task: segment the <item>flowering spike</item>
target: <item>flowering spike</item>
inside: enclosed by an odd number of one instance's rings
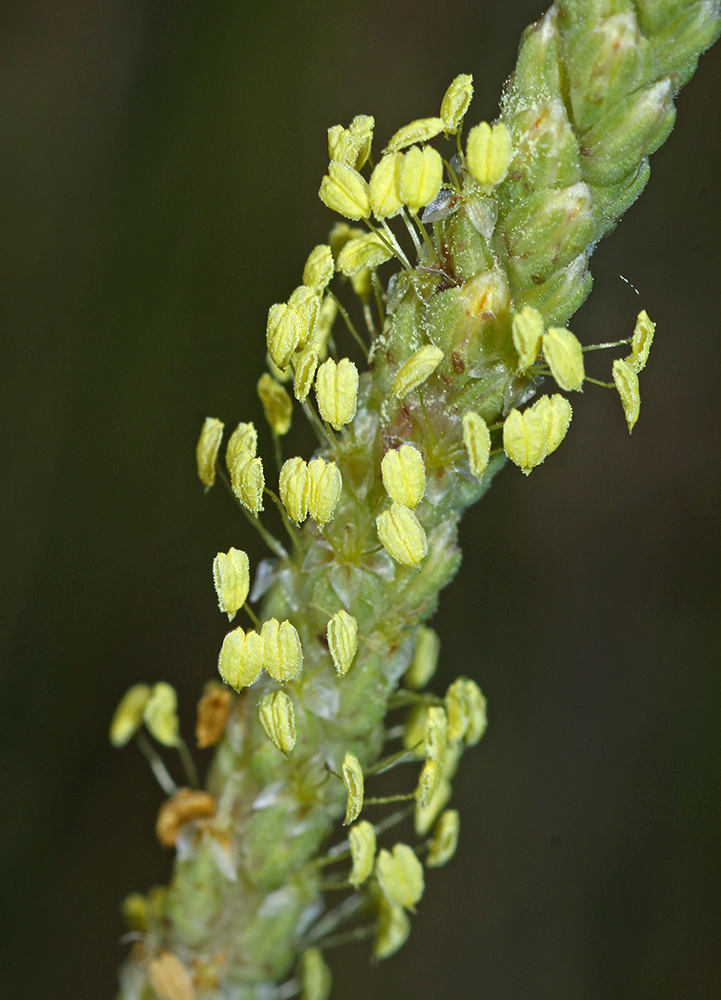
[[[441,104],[440,115],[443,122],[445,132],[454,135],[459,131],[473,95],[473,77],[469,74],[462,74],[455,77],[445,93]]]
[[[512,139],[507,127],[502,121],[491,126],[486,122],[481,122],[470,130],[467,141],[467,159],[468,167],[472,175],[485,189],[489,190],[505,179],[512,157]]]
[[[412,567],[418,566],[428,551],[426,534],[419,520],[413,512],[401,504],[394,501],[389,509],[382,512],[376,519],[376,524],[379,538],[385,549],[395,561],[405,566]]]
[[[327,640],[332,659],[338,675],[343,676],[348,672],[357,651],[357,642],[358,624],[356,619],[345,611],[341,609],[329,620],[327,628]]]
[[[436,823],[426,861],[427,867],[439,867],[445,865],[452,857],[456,850],[460,826],[459,813],[455,810],[445,810]]]
[[[423,148],[414,145],[405,155],[401,168],[400,183],[401,197],[412,215],[416,215],[420,209],[432,202],[439,192],[443,175],[443,165],[439,153],[432,147],[428,146]]]
[[[468,411],[462,418],[463,439],[469,462],[470,471],[475,478],[480,479],[489,462],[491,441],[488,426],[480,415],[472,411]]]
[[[380,887],[389,902],[414,912],[415,905],[421,898],[424,888],[423,868],[414,851],[407,844],[399,843],[394,846],[392,853],[383,848],[379,853],[376,862],[376,873]]]
[[[266,694],[261,700],[258,707],[258,713],[260,721],[266,734],[273,744],[287,757],[295,745],[297,737],[293,704],[283,689]]]
[[[284,388],[268,373],[264,373],[260,378],[257,385],[257,391],[263,407],[266,419],[273,433],[279,436],[286,434],[290,428],[292,416],[292,400]]]
[[[264,655],[263,642],[260,635],[252,629],[246,633],[240,626],[225,636],[218,659],[218,671],[223,680],[236,691],[253,684],[258,677],[262,668]]]
[[[340,471],[334,462],[327,462],[322,458],[315,458],[308,465],[308,471],[310,486],[308,504],[308,512],[321,529],[333,515],[341,493],[342,479]]]
[[[116,710],[111,723],[109,734],[111,744],[116,747],[123,747],[141,726],[143,721],[143,713],[151,692],[150,686],[146,684],[136,684],[129,689],[123,697]]]
[[[329,357],[317,371],[315,387],[317,401],[321,416],[336,430],[352,420],[356,411],[359,380],[358,371],[354,363],[345,357],[337,363]]]
[[[169,747],[177,746],[179,742],[179,722],[177,712],[177,694],[175,690],[169,683],[159,682],[154,685],[145,706],[143,714],[143,720],[148,730],[155,739],[162,744]]]
[[[296,355],[294,386],[294,393],[299,402],[305,402],[313,383],[321,351],[321,345],[318,341],[314,340],[309,342],[300,354]]]
[[[263,624],[260,635],[263,645],[263,667],[272,679],[280,683],[291,681],[301,673],[303,661],[303,653],[300,638],[294,626],[287,620],[280,623],[275,618],[271,618]]]
[[[541,349],[543,330],[543,318],[537,310],[530,306],[526,306],[520,313],[514,313],[512,320],[512,336],[514,346],[519,356],[518,370],[522,372],[527,370],[535,361]]]
[[[310,489],[310,482],[307,463],[300,457],[293,457],[285,461],[281,469],[279,479],[279,488],[280,498],[291,520],[298,524],[302,523],[307,518]]]
[[[351,826],[349,833],[349,840],[352,862],[352,870],[348,881],[351,885],[357,888],[369,878],[373,870],[376,848],[376,836],[372,824],[367,821],[363,820]]]
[[[640,396],[638,375],[631,363],[626,360],[618,359],[613,362],[613,381],[620,396],[629,431],[631,433],[639,415],[640,409]]]
[[[381,470],[383,485],[391,499],[409,508],[415,508],[422,498],[425,492],[426,483],[425,466],[420,452],[412,445],[404,444],[398,449],[389,450],[384,456],[381,463]]]
[[[413,659],[404,676],[404,683],[410,690],[419,690],[423,688],[436,672],[440,648],[440,640],[437,634],[433,629],[422,625],[417,631],[416,644]]]
[[[402,210],[403,204],[400,188],[401,170],[404,159],[403,153],[395,152],[384,155],[375,167],[370,179],[369,190],[369,200],[374,215],[380,220],[394,217]]]
[[[646,311],[642,310],[638,315],[631,343],[631,354],[625,359],[631,366],[637,374],[644,368],[647,362],[654,335],[656,324],[651,321]]]
[[[255,457],[257,453],[257,432],[252,422],[244,423],[240,422],[233,432],[228,442],[226,450],[226,466],[229,473],[232,472],[233,465],[238,455],[246,451],[250,457]]]
[[[225,424],[215,418],[207,417],[204,423],[196,450],[198,474],[205,487],[206,492],[215,483],[215,465],[221,442]]]
[[[235,495],[242,505],[257,517],[258,513],[263,510],[262,498],[265,483],[262,462],[259,457],[251,458],[247,451],[239,454],[234,463],[231,473],[231,485]]]
[[[392,391],[397,398],[401,399],[424,383],[439,365],[445,354],[441,349],[431,345],[425,345],[415,352],[402,366],[397,373],[393,382]]]
[[[362,768],[357,758],[354,754],[346,752],[341,769],[342,777],[347,793],[347,804],[344,825],[349,825],[357,819],[362,809],[364,798],[364,778]]]
[[[323,178],[319,192],[319,197],[327,207],[352,220],[358,220],[370,217],[370,205],[368,197],[368,185],[364,178],[352,167],[342,162],[335,160],[331,160],[327,174]]]
[[[250,584],[249,571],[249,562],[247,554],[241,550],[230,548],[227,553],[217,553],[213,563],[213,574],[215,587],[221,612],[227,613],[230,622],[247,599]]]
[[[542,338],[542,344],[544,357],[558,386],[567,391],[582,390],[584,378],[584,365],[581,345],[575,335],[566,329],[554,328],[549,328]]]
[[[388,143],[384,152],[389,153],[404,149],[416,143],[424,143],[438,135],[444,130],[444,122],[442,118],[436,117],[415,120],[404,126],[393,135]]]
[[[393,257],[393,252],[382,238],[374,233],[369,233],[348,241],[338,255],[338,270],[345,275],[351,277],[356,275],[364,269],[373,270]]]
[[[511,410],[503,426],[503,444],[506,454],[527,476],[533,468],[542,463],[546,456],[547,438],[544,424],[541,415],[531,408],[522,413],[515,409]]]
[[[300,957],[298,978],[301,986],[301,1000],[329,1000],[332,983],[332,978],[330,970],[323,956],[321,949],[317,947],[311,947],[302,952]]]

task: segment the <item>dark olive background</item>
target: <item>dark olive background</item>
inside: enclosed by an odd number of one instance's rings
[[[540,3],[463,2],[142,3],[137,0],[27,0],[0,13],[0,188],[3,208],[2,321],[3,488],[2,493],[2,864],[0,958],[4,997],[111,998],[121,947],[120,898],[168,877],[169,862],[152,833],[160,793],[136,750],[111,751],[105,734],[115,704],[130,682],[166,678],[180,689],[186,733],[225,629],[215,605],[210,563],[217,549],[242,544],[256,563],[262,549],[221,491],[204,495],[194,469],[194,445],[203,416],[262,421],[253,386],[263,366],[265,310],[295,287],[308,249],[323,239],[333,220],[315,196],[326,163],[325,128],[360,112],[375,114],[380,139],[411,118],[435,113],[446,85],[457,72],[474,72],[477,90],[469,122],[494,115],[501,84],[512,68],[521,28],[543,11]],[[438,691],[460,672],[476,677],[490,700],[490,728],[481,745],[462,761],[454,801],[463,816],[459,853],[446,869],[431,873],[409,944],[387,964],[369,969],[365,944],[332,953],[337,998],[476,1000],[698,1000],[721,996],[721,687],[719,647],[720,346],[719,339],[719,51],[713,51],[680,97],[678,126],[655,158],[649,189],[593,257],[596,290],[571,325],[585,343],[628,335],[642,305],[658,322],[657,341],[642,381],[642,417],[630,439],[614,394],[591,388],[575,399],[574,423],[561,451],[528,479],[508,468],[463,525],[464,566],[442,601],[436,623],[444,644]]]

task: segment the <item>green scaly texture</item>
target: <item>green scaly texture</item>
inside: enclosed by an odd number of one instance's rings
[[[318,451],[338,464],[344,481],[339,507],[323,533],[306,521],[297,549],[274,565],[260,616],[291,620],[300,633],[305,657],[302,675],[284,686],[294,705],[298,742],[287,759],[268,741],[256,714],[261,696],[278,685],[266,679],[237,697],[206,783],[219,805],[216,818],[183,840],[168,888],[152,893],[146,932],[121,972],[121,1000],[186,1000],[191,994],[165,987],[157,994],[148,980],[149,962],[166,951],[176,955],[192,978],[194,995],[205,1000],[273,1000],[275,984],[292,974],[300,950],[319,942],[313,928],[322,908],[320,852],[345,810],[345,789],[327,769],[338,772],[348,750],[367,768],[381,756],[388,705],[412,656],[418,626],[434,612],[440,592],[458,569],[457,525],[463,510],[482,496],[503,459],[493,459],[480,483],[470,475],[461,436],[461,416],[472,408],[492,426],[536,391],[532,375],[519,376],[511,335],[511,315],[528,304],[539,310],[547,324],[564,325],[590,292],[589,255],[643,189],[649,177],[649,156],[667,138],[674,121],[673,95],[692,77],[699,56],[721,32],[720,3],[674,0],[564,0],[523,34],[516,70],[505,87],[500,116],[513,136],[514,154],[507,178],[488,195],[464,172],[461,208],[432,226],[437,258],[394,277],[388,289],[386,325],[372,346],[369,371],[362,375],[357,415],[339,435],[336,448]],[[429,489],[417,512],[427,534],[429,552],[418,571],[397,565],[379,548],[374,519],[388,503],[380,478],[380,461],[387,448],[411,441],[424,455]],[[359,622],[359,650],[349,674],[337,678],[324,639],[329,617],[344,606]],[[421,389],[398,401],[389,390],[397,370],[417,349],[429,342],[443,349],[444,361]],[[375,896],[361,888],[356,912],[372,920]],[[416,830],[423,836],[437,807],[416,813]],[[445,771],[449,781],[461,751],[458,745]]]

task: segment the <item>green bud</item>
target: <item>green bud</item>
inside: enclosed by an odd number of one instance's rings
[[[509,121],[509,128],[513,137],[515,156],[512,174],[503,185],[503,198],[512,205],[525,200],[530,192],[549,187],[567,187],[583,180],[577,139],[573,132],[562,99],[556,99],[526,107]]]
[[[699,2],[683,10],[687,3],[673,4],[674,8],[681,11],[680,15],[656,34],[651,41],[657,75],[678,73],[679,77],[675,82],[675,90],[679,89],[688,81],[695,71],[699,54],[717,39],[720,31],[717,4],[709,2]],[[658,6],[671,6],[668,4],[658,4]]]
[[[529,97],[536,96],[541,98],[554,97],[560,93],[558,38],[556,27],[558,12],[553,6],[539,21],[526,28],[522,36],[516,68],[511,80],[511,86],[502,103],[504,112],[513,111],[517,103],[527,104]]]
[[[592,284],[592,276],[588,269],[588,258],[585,252],[580,254],[563,269],[555,271],[547,280],[537,284],[530,285],[516,294],[516,308],[520,310],[524,306],[532,306],[542,314],[549,325],[564,325],[585,300],[590,292]]]

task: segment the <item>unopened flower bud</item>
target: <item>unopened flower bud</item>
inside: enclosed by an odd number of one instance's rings
[[[273,744],[286,756],[292,751],[297,739],[294,710],[291,700],[284,690],[277,690],[267,694],[262,698],[258,708],[259,718],[266,734]]]
[[[481,122],[470,130],[467,141],[467,164],[472,175],[484,188],[489,189],[501,182],[506,176],[512,157],[512,141],[510,133],[505,124],[501,122],[492,126],[485,122]]]
[[[231,693],[220,684],[214,681],[209,681],[206,685],[205,690],[198,704],[196,727],[196,738],[198,748],[205,748],[216,744],[222,735],[229,715],[231,704]]]
[[[441,815],[436,823],[426,861],[427,867],[439,867],[445,865],[452,857],[456,850],[460,826],[459,813],[455,810],[445,810]]]
[[[197,467],[199,476],[205,487],[206,491],[215,483],[215,465],[223,434],[224,424],[218,419],[207,417],[204,423],[196,450]]]
[[[230,622],[247,599],[250,584],[248,555],[243,551],[232,548],[226,553],[217,553],[213,563],[213,574],[215,587],[221,612],[227,613]]]
[[[381,470],[383,485],[391,499],[407,507],[415,508],[425,494],[426,479],[423,459],[419,451],[411,445],[404,444],[398,449],[389,450],[384,456],[381,463]]]
[[[445,706],[449,724],[448,735],[450,740],[463,739],[468,746],[476,745],[487,728],[486,700],[477,684],[472,680],[461,677],[452,683],[445,696]]]
[[[428,709],[426,721],[426,727],[424,737],[424,746],[426,757],[431,760],[441,763],[445,752],[448,740],[449,724],[445,709],[439,706],[433,706]]]
[[[164,952],[159,956],[152,958],[148,965],[148,978],[151,986],[157,996],[161,1000],[196,1000],[196,993],[189,974],[185,967],[175,955],[169,952]]]
[[[613,380],[620,397],[630,434],[639,416],[640,408],[640,393],[638,376],[631,363],[625,360],[618,359],[613,362]]]
[[[423,868],[413,849],[404,843],[397,843],[391,852],[383,848],[379,853],[376,862],[376,873],[381,890],[391,904],[413,911],[424,891],[424,881]]]
[[[558,447],[568,431],[572,415],[572,408],[567,399],[559,394],[555,394],[551,396],[544,396],[535,403],[532,408],[542,419],[546,435],[546,455],[553,453]]]
[[[445,132],[454,135],[459,131],[473,95],[473,77],[468,74],[461,74],[454,79],[444,95],[441,106],[440,113],[443,123]]]
[[[233,432],[228,442],[226,450],[226,465],[229,473],[232,472],[233,465],[238,455],[244,452],[248,453],[249,457],[255,457],[257,453],[257,432],[252,422],[244,423],[240,422]]]
[[[547,441],[545,427],[541,416],[531,408],[522,413],[515,409],[511,410],[507,417],[503,427],[503,444],[506,454],[527,476],[533,468],[542,463],[547,454],[546,447]]]
[[[267,342],[268,352],[274,364],[281,370],[286,368],[301,339],[301,319],[297,311],[285,303],[279,303],[271,306],[268,313],[267,326]]]
[[[542,338],[543,354],[553,376],[560,388],[568,391],[575,390],[582,391],[585,372],[581,345],[575,335],[566,329],[554,328],[549,328]]]
[[[357,640],[358,624],[356,619],[345,611],[341,609],[329,620],[327,628],[327,640],[332,659],[338,675],[343,676],[348,672],[357,651]]]
[[[488,426],[481,416],[472,411],[467,411],[462,418],[463,439],[469,462],[470,473],[479,480],[489,463],[491,441]]]
[[[378,920],[373,950],[373,954],[376,959],[381,960],[389,957],[401,948],[409,936],[411,927],[409,918],[402,907],[389,903],[385,896],[379,894],[378,909]]]
[[[123,697],[114,714],[110,728],[109,736],[111,744],[116,747],[122,747],[129,741],[142,724],[144,711],[151,692],[150,686],[146,684],[136,684],[129,689]]]
[[[512,333],[513,343],[519,357],[518,370],[522,372],[527,370],[535,361],[541,349],[543,330],[543,318],[537,310],[530,306],[526,306],[520,313],[514,313],[512,320]]]
[[[631,343],[631,354],[625,359],[631,366],[637,374],[644,368],[647,362],[654,335],[656,324],[651,321],[646,311],[642,310],[638,315]]]
[[[221,677],[232,688],[237,691],[252,684],[258,677],[263,665],[263,642],[260,635],[252,629],[246,633],[240,626],[226,635],[223,642],[219,656],[218,669]]]
[[[280,472],[279,483],[280,498],[291,520],[298,524],[302,523],[307,516],[310,491],[310,482],[307,463],[301,457],[292,457],[284,462]]]
[[[425,763],[421,771],[417,787],[415,791],[415,798],[418,805],[422,808],[427,808],[430,804],[438,791],[443,775],[443,770],[441,765],[438,761],[429,759]]]
[[[266,419],[273,433],[279,436],[286,434],[290,428],[292,416],[292,400],[284,388],[268,373],[263,373],[258,382],[257,389],[264,411]]]
[[[403,149],[416,143],[424,143],[438,135],[444,128],[443,118],[433,117],[415,120],[399,129],[391,138],[384,152],[392,152]]]
[[[354,276],[364,269],[373,270],[394,256],[393,252],[386,241],[375,233],[368,233],[361,237],[355,238],[348,241],[338,255],[338,270],[346,276]]]
[[[412,215],[416,215],[419,210],[432,202],[439,192],[443,177],[443,165],[440,155],[433,147],[427,146],[422,149],[413,145],[406,153],[401,167],[400,184],[401,197]]]
[[[396,562],[408,567],[418,566],[427,553],[428,549],[426,535],[422,525],[414,513],[403,505],[393,502],[390,508],[382,512],[376,519],[376,525],[380,541],[386,550]]]
[[[303,270],[303,284],[320,293],[324,290],[332,279],[335,268],[332,251],[329,245],[323,244],[317,246],[310,252]]]
[[[352,420],[356,411],[359,380],[358,370],[353,362],[344,357],[337,364],[332,358],[328,358],[317,371],[315,389],[320,415],[336,430]]]
[[[392,390],[395,396],[400,399],[423,384],[439,365],[444,356],[443,351],[431,345],[426,345],[415,352],[401,367],[396,375],[392,385]]]
[[[440,646],[440,640],[437,634],[431,627],[421,626],[417,631],[415,648],[412,661],[404,676],[404,683],[410,690],[420,690],[426,685],[436,671],[438,662]]]
[[[351,826],[349,833],[349,840],[352,862],[352,870],[349,879],[349,883],[356,888],[365,882],[371,874],[373,870],[376,848],[376,836],[372,824],[367,821],[363,820]]]
[[[280,623],[274,617],[264,623],[261,630],[261,638],[263,645],[263,666],[270,677],[280,683],[284,683],[293,679],[299,675],[302,669],[303,659],[302,645],[297,631],[290,621]]]
[[[216,802],[209,793],[197,789],[181,788],[169,799],[160,808],[156,824],[156,834],[162,847],[170,847],[175,845],[179,833],[182,827],[195,820],[207,818],[216,814]]]
[[[352,220],[357,220],[370,217],[370,205],[368,195],[368,185],[364,178],[353,168],[342,162],[335,160],[331,160],[327,174],[323,178],[319,192],[319,197],[327,207]]]
[[[333,515],[341,493],[342,485],[342,476],[335,462],[327,462],[322,458],[315,458],[308,465],[308,471],[310,486],[308,505],[308,512],[321,529]]]
[[[265,484],[262,461],[259,457],[251,458],[248,452],[242,452],[237,456],[231,471],[231,485],[234,493],[242,505],[248,509],[256,517],[263,508],[263,493]]]
[[[170,684],[163,682],[154,684],[144,709],[143,720],[148,730],[155,739],[162,744],[169,747],[177,746],[179,742],[179,722],[177,712],[177,695],[175,690]]]
[[[371,207],[376,218],[380,220],[394,217],[401,211],[403,204],[400,188],[401,169],[404,159],[403,153],[395,152],[384,155],[375,167],[371,175],[369,187],[369,198]]]
[[[331,972],[323,956],[321,949],[317,947],[312,947],[303,951],[300,957],[298,975],[301,987],[301,1000],[327,1000],[330,995],[332,980]]]

